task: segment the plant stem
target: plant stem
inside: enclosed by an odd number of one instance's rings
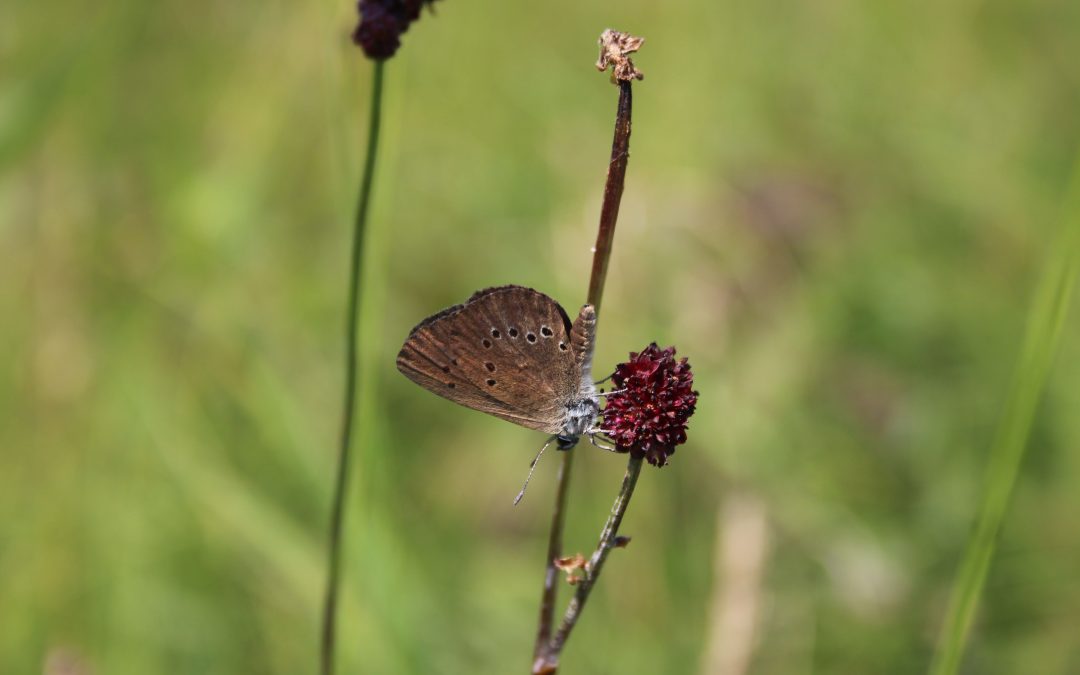
[[[625,175],[629,157],[629,143],[631,131],[632,99],[632,89],[630,81],[618,81],[620,90],[611,156],[602,204],[600,220],[594,255],[587,302],[593,305],[599,315],[620,205],[623,192]]]
[[[549,658],[557,665],[558,657],[576,623],[594,585],[610,552],[615,546],[615,539],[620,525],[633,493],[642,467],[643,457],[630,456],[623,482],[608,519],[602,530],[597,548],[591,556],[586,568],[584,578],[578,583],[575,594],[568,607],[560,628],[551,641],[549,649]]]
[[[547,648],[552,632],[559,571],[555,564],[556,560],[561,557],[562,538],[565,519],[566,500],[572,463],[573,448],[564,452],[557,476],[556,498],[552,518],[543,588],[539,623],[534,654],[534,659],[542,658]]]
[[[632,90],[630,81],[619,81],[619,96],[612,148],[605,187],[587,300],[599,314],[621,199],[629,156],[632,106]],[[534,651],[534,673],[555,673],[557,661],[549,663],[551,654],[551,638],[554,621],[554,610],[559,572],[554,562],[562,556],[562,539],[566,509],[566,499],[575,451],[571,449],[563,452],[557,480],[556,496],[548,547],[539,623]]]
[[[954,675],[959,669],[964,650],[996,547],[1002,523],[1007,513],[1014,487],[1017,481],[1036,410],[1050,374],[1080,268],[1080,158],[1078,156],[1065,206],[1058,244],[1052,248],[1030,311],[1023,344],[1012,383],[991,451],[987,470],[985,491],[975,527],[968,541],[962,565],[953,586],[948,610],[930,672],[934,675]]]
[[[360,290],[359,286],[379,135],[382,101],[384,60],[376,60],[373,74],[366,155],[355,214],[349,273],[345,339],[345,382],[343,402],[343,418],[329,532],[327,581],[322,622],[320,674],[329,675],[333,673],[342,540],[342,528],[348,478],[351,462],[354,412],[356,404]]]

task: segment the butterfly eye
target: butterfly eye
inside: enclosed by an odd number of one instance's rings
[[[491,334],[494,339],[499,339],[501,338],[501,334],[499,330],[495,328],[491,328]]]
[[[562,351],[567,351],[567,346],[565,342],[560,342],[559,345],[559,349]]]
[[[486,362],[485,364],[485,368],[490,372],[495,372],[496,368],[495,364],[490,362]]]
[[[486,382],[488,386],[493,386],[496,384],[496,380],[492,379],[487,379]]]
[[[508,330],[508,334],[510,338],[517,338],[519,334],[518,330],[514,327],[510,327]]]
[[[545,325],[546,326],[542,326],[540,332],[543,337],[548,338],[553,337],[553,331],[549,327]]]
[[[537,340],[536,334],[530,332],[526,334],[526,338],[529,343],[535,343]]]
[[[486,338],[482,339],[482,344],[484,348],[489,349],[492,347],[492,342]]]

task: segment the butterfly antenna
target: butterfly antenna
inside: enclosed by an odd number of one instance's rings
[[[516,506],[522,499],[533,474],[537,463],[546,449],[556,438],[556,436],[551,436],[539,451],[530,464],[530,468],[528,474],[520,491],[514,500],[513,504]]]

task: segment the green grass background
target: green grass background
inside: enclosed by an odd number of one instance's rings
[[[352,480],[340,639],[340,673],[519,673],[530,662],[556,462],[544,461],[521,507],[510,506],[541,436],[454,406],[409,384],[392,366],[399,343],[416,321],[488,284],[517,283],[541,288],[572,309],[584,300],[617,93],[593,67],[596,35],[609,25],[643,35],[630,164],[597,349],[598,374],[653,339],[691,357],[702,398],[687,443],[662,472],[646,467],[623,528],[635,541],[614,555],[564,656],[564,673],[712,673],[728,573],[721,539],[731,534],[732,495],[759,505],[770,532],[759,584],[742,589],[758,603],[751,660],[742,673],[925,673],[982,494],[990,448],[1007,403],[1036,286],[1055,244],[1080,133],[1080,4],[1067,0],[748,2],[523,3],[446,0],[411,29],[387,70],[386,115],[366,287],[363,447]],[[371,67],[349,43],[351,3],[107,1],[93,5],[9,0],[0,14],[0,672],[155,673],[297,673],[315,671],[326,525],[340,408],[344,286]],[[1075,312],[1066,322],[975,620],[963,673],[1080,673],[1080,343]],[[621,480],[623,460],[584,447],[576,463],[567,536],[568,551],[590,549]]]

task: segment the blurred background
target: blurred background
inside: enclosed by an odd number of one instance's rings
[[[365,287],[363,410],[366,420],[349,503],[339,671],[343,673],[526,673],[532,648],[557,461],[546,458],[520,507],[510,506],[542,436],[435,398],[395,372],[396,349],[415,322],[487,285],[532,285],[575,309],[584,299],[618,92],[594,67],[597,35],[608,26],[643,35],[629,171],[599,336],[597,374],[654,340],[691,358],[701,396],[688,441],[663,470],[646,467],[623,527],[634,543],[613,556],[563,658],[564,673],[923,673],[979,499],[989,445],[1006,396],[1033,291],[1057,228],[1068,177],[1080,144],[1080,4],[1069,0],[586,3],[441,2],[410,29],[387,69],[387,101]],[[7,0],[0,9],[0,592],[0,673],[314,673],[328,511],[340,416],[343,316],[349,238],[373,68],[348,41],[356,10],[347,2],[202,2],[111,0],[93,5]],[[1080,414],[1080,342],[1074,315],[1041,409],[965,662],[966,673],[1080,673]],[[625,460],[582,446],[571,489],[566,551],[591,551],[622,476]]]

